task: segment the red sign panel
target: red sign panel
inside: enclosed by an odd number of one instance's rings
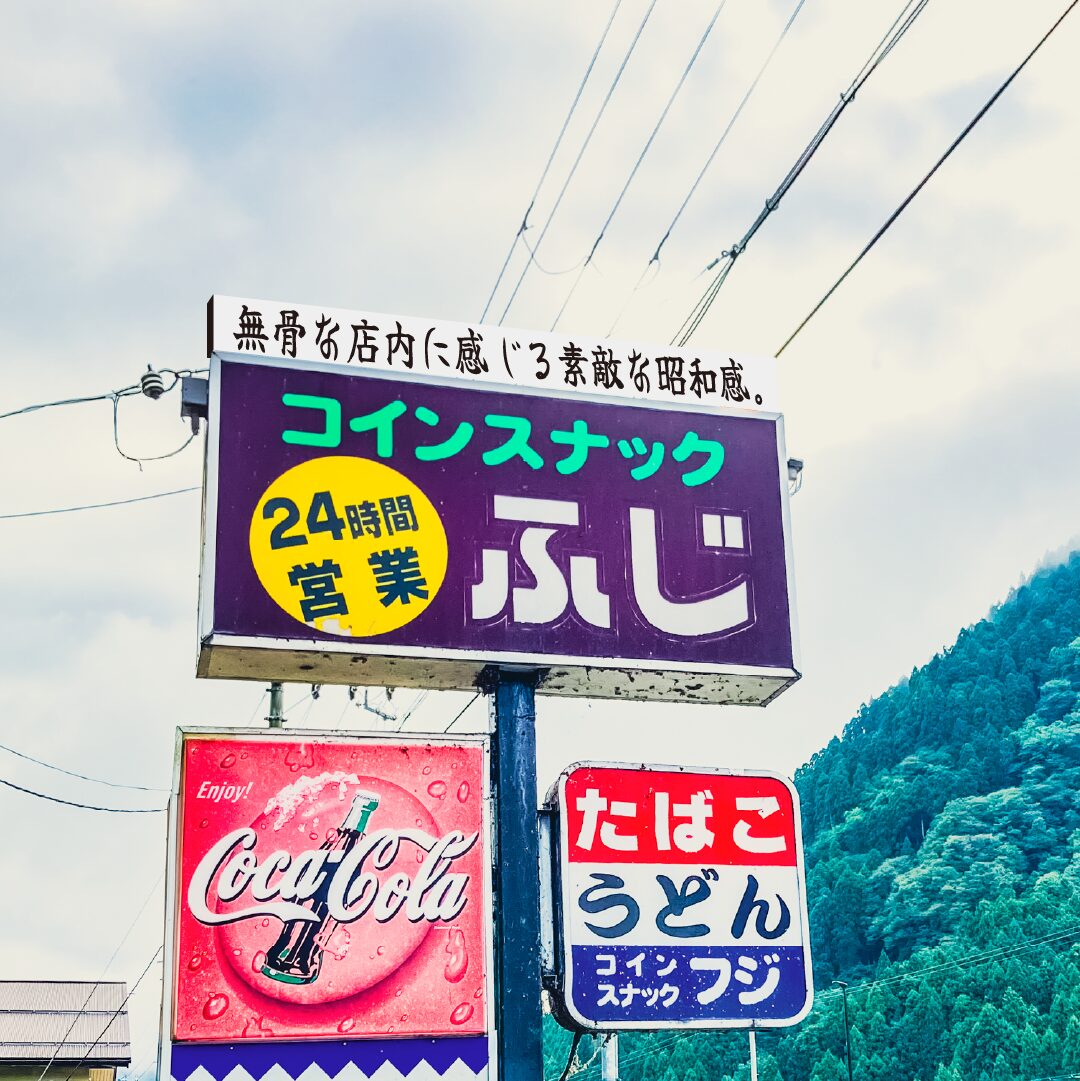
[[[176,832],[179,843],[176,867],[173,1039],[187,1042],[279,1039],[473,1035],[487,1031],[488,851],[483,740],[448,741],[187,733],[183,733]]]

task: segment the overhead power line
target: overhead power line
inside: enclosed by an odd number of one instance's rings
[[[96,990],[100,987],[107,972],[139,920],[164,877],[164,871],[162,871],[106,963],[98,980],[93,983],[82,1005],[59,1042],[38,1078],[38,1081],[43,1081],[79,1020],[86,1010]]]
[[[44,760],[25,753],[4,744],[0,743],[0,750],[54,771],[68,776],[114,788],[151,792],[168,792],[168,789],[146,787],[109,781],[66,769],[52,764]]]
[[[56,407],[94,402],[113,399],[141,392],[138,384],[117,390],[95,395],[71,398],[36,404],[23,407],[0,414],[0,420]]]
[[[591,125],[545,221],[538,238],[529,253],[530,257],[525,263],[499,319],[500,325],[504,322],[516,298],[535,256],[545,238],[555,216],[600,123],[656,5],[657,0],[650,0],[649,5],[620,64]]]
[[[742,238],[710,264],[705,270],[711,270],[719,264],[719,270],[672,340],[673,344],[685,346],[713,304],[735,261],[745,250],[749,243],[811,160],[842,114],[868,79],[902,39],[925,8],[929,0],[907,0],[891,27],[800,155]]]
[[[519,242],[528,227],[528,219],[553,162],[607,37],[621,4],[622,0],[616,0],[610,15],[590,60],[545,164],[542,170],[520,224],[480,317],[480,322],[484,321]],[[530,259],[534,255],[530,249]]]
[[[776,356],[782,354],[795,338],[821,309],[894,223],[946,161],[959,146],[1066,18],[1080,0],[1073,0],[1021,62],[990,97],[918,183],[886,220],[860,252],[777,350]]]
[[[459,712],[444,728],[444,733],[449,732],[452,727],[460,720],[471,706],[475,703],[482,693],[481,691],[478,691],[466,704]]]
[[[167,808],[148,808],[144,809],[130,808],[120,808],[92,805],[57,797],[21,786],[3,778],[0,778],[0,784],[25,794],[56,803],[80,809],[84,809],[101,812],[128,814],[152,814],[163,813]]]
[[[859,984],[849,986],[848,995],[914,979],[921,979],[954,968],[974,967],[996,961],[1006,960],[1042,946],[1080,936],[1080,925],[1075,925],[1064,930],[1013,944],[958,957],[920,969],[879,980],[867,980]],[[691,1038],[692,1034],[681,1033],[650,1043],[649,1047],[624,1058],[620,1064],[625,1066],[673,1046],[682,1040]],[[816,1001],[834,997],[842,992],[833,990],[828,990],[814,996]]]
[[[202,490],[199,486],[185,488],[156,493],[138,497],[92,504],[49,509],[0,515],[0,520],[9,520],[45,516],[134,504]]]
[[[670,237],[718,154],[772,62],[782,43],[789,33],[806,0],[798,0],[792,12],[724,128],[694,180],[633,288],[609,331],[609,336],[613,333],[630,303],[640,288],[651,267],[659,263],[662,248]]]
[[[155,962],[162,953],[164,948],[162,944],[157,949],[142,972],[106,1024],[102,1031],[80,1059],[67,1075],[63,1081],[70,1081],[89,1056],[96,1046],[100,1043],[137,989]]]
[[[608,214],[562,304],[550,327],[553,332],[582,279],[625,197],[654,141],[697,60],[727,1],[720,0],[672,91]]]

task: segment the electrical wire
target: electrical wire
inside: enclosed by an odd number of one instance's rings
[[[610,15],[590,60],[542,171],[506,257],[480,317],[481,324],[485,319],[514,253],[519,239],[523,239],[528,225],[528,219],[578,104],[622,2],[622,0],[616,0]],[[530,248],[530,257],[535,263],[535,253]]]
[[[530,259],[526,261],[510,296],[498,321],[500,325],[504,323],[531,265],[533,265],[534,253],[538,251],[548,231],[586,151],[614,93],[620,82],[623,74],[656,5],[657,0],[650,0],[649,5],[616,72],[613,80],[588,131],[553,205],[546,219],[536,242],[530,250]]]
[[[178,448],[163,454],[145,457],[133,456],[124,451],[120,446],[118,428],[118,419],[119,397],[113,397],[113,436],[115,448],[121,457],[138,465],[141,472],[144,462],[160,461],[176,456],[189,446],[197,435],[197,430],[193,429],[190,434]]]
[[[200,491],[201,487],[196,486],[161,492],[133,498],[92,504],[0,515],[0,520],[8,520],[46,516],[127,505],[193,492]]]
[[[791,14],[728,121],[721,134],[690,187],[650,258],[619,312],[609,332],[609,336],[613,333],[642,284],[651,267],[659,265],[661,249],[668,240],[728,137],[754,93],[807,0],[798,0]]]
[[[168,792],[169,789],[158,788],[113,782],[103,779],[68,770],[20,751],[0,742],[0,750],[54,771],[68,776],[114,788],[148,792],[163,793]]]
[[[162,871],[153,885],[133,919],[102,970],[101,975],[93,984],[85,1000],[55,1049],[37,1081],[43,1081],[48,1071],[52,1066],[58,1054],[62,1050],[75,1026],[86,1010],[95,992],[101,985],[110,967],[141,917],[147,906],[164,878],[164,871]]]
[[[129,814],[152,814],[163,813],[167,808],[153,808],[139,809],[110,807],[86,804],[61,798],[23,787],[1,777],[0,784],[25,794],[56,803],[76,808],[102,812]]]
[[[45,403],[34,404],[0,414],[1,420],[50,408],[113,399],[131,394],[141,393],[141,387],[137,384],[116,390],[95,395],[63,399]]]
[[[449,723],[443,730],[444,733],[449,732],[452,727],[462,718],[465,713],[476,701],[481,695],[482,691],[477,691],[473,697]]]
[[[162,954],[164,946],[160,945],[132,987],[125,996],[120,1005],[106,1024],[101,1033],[79,1061],[65,1077],[64,1081],[70,1081],[89,1056],[93,1050],[104,1037],[129,1000],[134,994],[156,960]]]
[[[869,980],[847,988],[849,996],[857,992],[866,991],[913,979],[920,979],[954,968],[972,967],[1000,960],[1005,960],[1041,946],[1072,937],[1080,936],[1080,924],[1067,929],[1021,943],[967,955],[921,969],[880,980]],[[657,1051],[666,1049],[683,1039],[689,1038],[689,1034],[679,1034],[671,1038],[663,1040],[624,1059],[622,1065],[650,1057]],[[828,990],[815,995],[817,1001],[834,997],[842,993],[837,990]]]
[[[675,85],[607,216],[550,327],[553,332],[594,257],[649,151],[708,39],[727,1],[720,0]]]
[[[257,702],[248,721],[248,727],[253,725],[263,703],[268,695],[268,691],[264,689]]]
[[[412,705],[399,720],[393,732],[401,732],[408,721],[431,692],[425,689],[417,698]]]
[[[558,1081],[566,1081],[570,1075],[582,1036],[581,1031],[575,1031],[572,1040],[566,1064]]]
[[[672,340],[672,344],[685,346],[712,306],[733,265],[809,163],[842,114],[865,83],[906,34],[927,5],[930,0],[907,0],[900,13],[854,79],[771,196],[766,200],[763,208],[741,239],[706,267],[707,271],[722,263],[716,276],[691,310]]]
[[[984,104],[929,170],[893,212],[849,265],[777,350],[776,357],[780,356],[797,336],[835,293],[863,259],[873,248],[992,107],[1061,24],[1080,0],[1073,0],[1027,55]]]

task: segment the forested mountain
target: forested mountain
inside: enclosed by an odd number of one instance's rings
[[[853,1074],[858,1081],[1007,1081],[1080,1075],[1080,559],[1080,554],[1036,576],[981,622],[961,632],[953,645],[869,704],[796,775],[802,803],[817,1000],[809,1019],[791,1030],[758,1036],[761,1081],[846,1081],[842,1000],[832,980],[848,982]],[[744,1081],[748,1076],[746,1034],[657,1034],[621,1038],[623,1081]],[[551,1024],[546,1040],[547,1077],[558,1078],[566,1059],[570,1036]],[[599,1076],[596,1062],[575,1076],[585,1080]]]

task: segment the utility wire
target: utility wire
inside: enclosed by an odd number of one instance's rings
[[[581,281],[637,174],[654,141],[697,60],[727,1],[720,0],[676,84],[662,110],[590,249],[560,308],[550,327],[553,332]]]
[[[530,251],[530,259],[526,261],[510,296],[499,319],[500,325],[504,322],[517,296],[526,275],[547,233],[609,103],[655,7],[658,0],[650,0],[649,5],[620,64],[594,119],[541,230],[540,235]]]
[[[805,148],[741,239],[706,267],[708,271],[721,264],[717,274],[693,308],[672,340],[672,344],[685,346],[713,304],[736,259],[744,252],[749,243],[809,163],[844,111],[869,78],[902,39],[925,8],[929,0],[907,0],[891,27]]]
[[[444,733],[449,732],[452,727],[462,718],[465,713],[476,701],[481,695],[482,691],[477,691],[476,693],[454,718],[448,723],[444,729]]]
[[[150,792],[168,792],[169,789],[156,788],[113,782],[65,769],[1,743],[0,750],[49,769],[68,776],[114,788]]]
[[[418,696],[412,705],[402,716],[398,721],[396,726],[393,732],[401,732],[408,721],[431,692],[428,690],[423,690]]]
[[[163,950],[163,945],[157,947],[157,949],[136,981],[105,1026],[101,1033],[79,1061],[65,1077],[64,1081],[69,1081],[84,1063],[94,1049],[102,1040],[125,1006],[137,989]]]
[[[77,404],[81,404],[104,400],[113,400],[119,397],[140,393],[140,386],[135,384],[116,391],[112,391],[96,395],[78,397],[31,405],[0,414],[1,420],[50,408]]]
[[[87,996],[75,1017],[54,1050],[51,1057],[39,1076],[37,1081],[43,1081],[59,1053],[63,1048],[78,1021],[86,1010],[95,992],[101,985],[110,967],[141,917],[164,877],[164,871],[158,877],[109,959],[106,963],[98,980],[94,982]]]
[[[913,189],[893,212],[849,265],[777,350],[777,358],[821,309],[872,249],[1006,90],[1069,14],[1080,0],[1073,0],[1044,35],[985,103]]]
[[[163,813],[167,808],[153,808],[141,809],[106,807],[86,804],[61,798],[23,787],[1,777],[0,784],[23,793],[52,802],[76,808],[104,812],[130,814],[150,814]]]
[[[197,430],[193,428],[189,436],[175,449],[166,453],[152,456],[142,457],[130,455],[121,448],[119,438],[118,419],[119,397],[114,397],[112,410],[113,416],[113,435],[115,448],[120,455],[127,460],[136,463],[142,472],[142,463],[165,460],[177,455],[185,449],[196,438]]]
[[[45,516],[134,504],[192,492],[201,491],[201,487],[195,486],[126,499],[92,504],[0,515],[0,520],[9,520]]]
[[[480,322],[484,321],[511,260],[519,240],[523,238],[528,225],[528,219],[575,111],[612,24],[621,5],[622,0],[616,1],[591,58],[536,185],[519,227],[480,317]],[[530,248],[530,258],[535,262],[534,253]]]
[[[671,235],[690,202],[758,86],[795,21],[805,4],[806,0],[798,0],[792,12],[763,62],[728,121],[669,224],[610,329],[609,336],[613,333],[634,296],[639,290],[650,268],[659,263],[661,250]]]
[[[1080,924],[1070,928],[1018,944],[982,951],[881,980],[868,980],[847,989],[849,995],[914,979],[919,979],[953,968],[979,965],[1009,958],[1050,943],[1080,935]],[[658,1041],[647,1049],[637,1052],[622,1060],[621,1065],[627,1065],[642,1058],[647,1058],[657,1051],[664,1050],[683,1039],[689,1038],[688,1034],[679,1034],[671,1038]],[[814,996],[819,1000],[835,997],[841,991],[829,990]]]

